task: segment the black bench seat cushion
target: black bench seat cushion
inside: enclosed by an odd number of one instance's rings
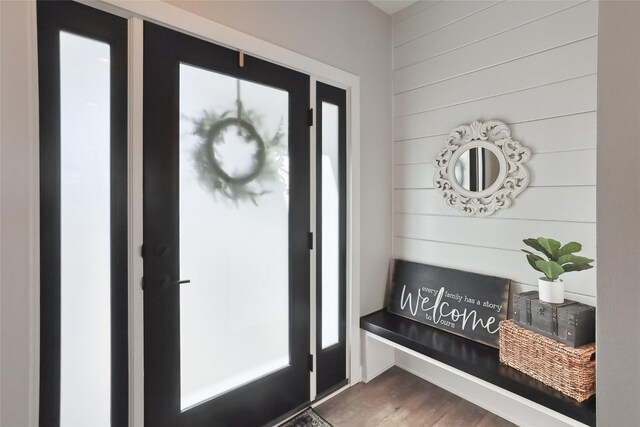
[[[580,403],[570,398],[534,379],[510,367],[500,364],[498,350],[487,346],[414,321],[388,312],[385,308],[360,318],[360,325],[362,329],[436,360],[495,385],[583,423],[590,426],[596,426],[596,397],[594,396],[584,402]]]

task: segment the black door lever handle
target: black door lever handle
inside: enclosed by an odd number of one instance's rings
[[[170,287],[168,286],[174,285],[185,284],[190,283],[190,280],[171,280],[170,276],[166,274],[162,274],[158,276],[158,285],[159,287],[164,289]]]

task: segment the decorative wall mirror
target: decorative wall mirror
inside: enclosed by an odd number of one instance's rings
[[[433,181],[434,186],[442,195],[448,205],[456,208],[465,215],[489,216],[498,210],[509,207],[513,201],[529,184],[529,173],[524,164],[531,158],[531,151],[511,138],[511,131],[505,123],[495,120],[484,122],[475,121],[469,125],[464,125],[456,128],[448,135],[446,147],[442,149],[435,159],[436,172]]]

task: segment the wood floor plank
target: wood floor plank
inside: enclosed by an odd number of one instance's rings
[[[377,427],[391,427],[398,426],[415,427],[429,425],[438,420],[456,403],[453,399],[446,399],[447,392],[439,388],[434,387],[414,392],[410,398],[406,401],[395,411],[383,420]]]
[[[509,427],[513,425],[513,424],[506,420],[492,413],[487,413],[484,417],[475,427]]]
[[[449,408],[445,415],[432,425],[430,426],[437,427],[447,427],[470,426],[475,426],[487,413],[487,411],[467,401],[460,399],[456,404]]]
[[[350,388],[314,409],[335,427],[425,427],[434,426],[438,427],[461,426],[492,427],[511,427],[513,424],[424,380],[397,367],[393,367],[366,384],[361,383]]]
[[[354,426],[374,426],[394,410],[393,404],[391,401],[398,393],[399,384],[393,373],[385,372],[373,381],[368,384],[359,384],[339,395],[340,396],[345,395],[344,399],[340,399],[340,405],[334,409],[327,420],[335,426],[343,426],[347,427]]]

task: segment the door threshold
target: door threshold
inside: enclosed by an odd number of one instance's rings
[[[287,422],[307,409],[311,407],[311,402],[307,400],[307,402],[297,407],[291,411],[267,424],[263,427],[272,427],[279,426]]]

